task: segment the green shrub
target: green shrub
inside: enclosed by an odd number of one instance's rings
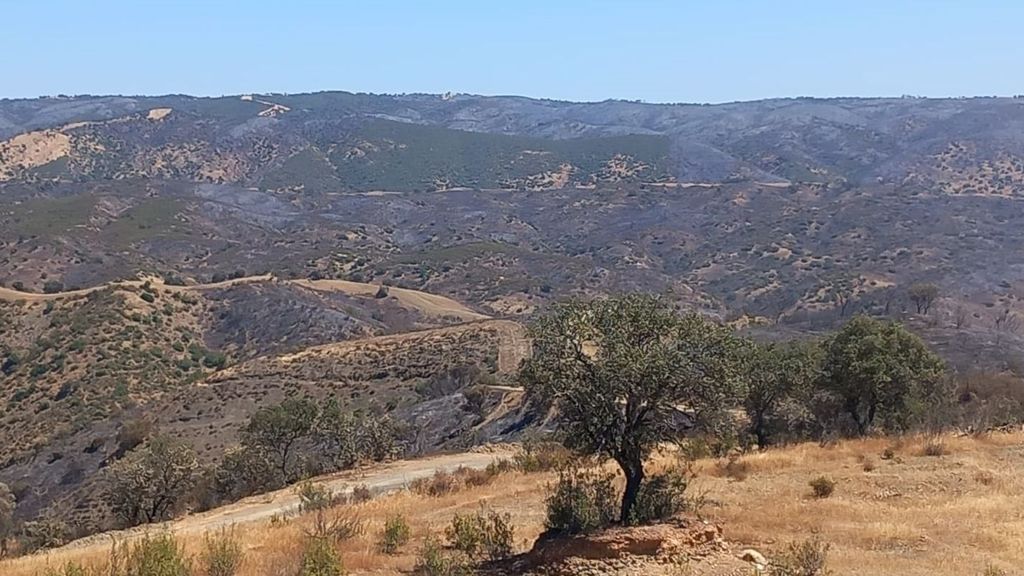
[[[792,543],[773,561],[773,573],[782,576],[826,576],[831,573],[827,568],[827,557],[830,545],[815,538],[799,543]]]
[[[836,482],[830,478],[824,476],[820,476],[808,482],[815,497],[820,498],[827,498],[833,494]]]
[[[205,367],[213,369],[222,369],[226,364],[226,356],[222,353],[214,351],[206,351],[202,358],[202,362]]]
[[[558,480],[546,500],[546,517],[545,526],[550,531],[566,535],[587,533],[607,527],[615,521],[618,502],[617,494],[612,482],[612,476],[575,468],[560,471]]]
[[[467,559],[462,555],[445,551],[436,539],[431,538],[426,541],[420,551],[414,569],[414,574],[421,576],[468,576],[472,573]]]
[[[312,537],[307,540],[303,554],[300,572],[300,576],[341,576],[344,572],[342,561],[331,540],[327,538]]]
[[[684,510],[687,505],[685,493],[688,485],[688,479],[684,471],[673,469],[661,474],[653,475],[642,484],[635,504],[632,511],[633,518],[632,523],[641,524],[658,522],[668,520]]]
[[[155,536],[146,535],[132,545],[125,561],[124,576],[191,576],[191,563],[183,549],[169,532]]]
[[[325,509],[331,506],[334,500],[332,491],[325,486],[316,484],[310,481],[304,481],[294,488],[294,492],[299,498],[300,502],[299,507],[301,512],[310,512]]]
[[[199,559],[205,576],[234,576],[240,567],[243,557],[242,547],[232,531],[222,530],[214,535],[206,534],[204,541],[204,546]]]
[[[404,516],[399,514],[391,516],[387,519],[378,544],[379,550],[385,554],[393,554],[410,540],[411,530]]]
[[[140,298],[148,303],[153,303],[155,300],[155,296],[152,292],[145,292],[140,293]]]
[[[446,535],[453,549],[463,552],[471,558],[478,559],[500,560],[511,555],[514,544],[514,527],[509,514],[499,514],[493,511],[485,514],[481,511],[473,515],[462,515],[456,514],[453,518],[451,524],[446,530]]]

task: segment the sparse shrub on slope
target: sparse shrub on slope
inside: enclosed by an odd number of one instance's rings
[[[513,456],[513,463],[518,470],[525,473],[544,472],[558,469],[565,466],[573,457],[570,451],[559,443],[550,441],[540,441],[533,439],[528,439],[522,443],[522,450]]]
[[[325,486],[314,483],[310,481],[305,481],[296,486],[293,490],[300,500],[300,511],[304,512],[308,512],[320,510],[330,507],[334,502],[334,496],[330,489]]]
[[[832,479],[825,476],[819,476],[819,477],[812,479],[809,484],[815,497],[822,499],[829,497],[834,493],[836,482]]]
[[[772,573],[782,576],[828,576],[832,573],[827,569],[827,558],[830,547],[828,543],[815,538],[803,542],[790,544],[775,560],[772,564],[773,569]]]
[[[446,530],[446,535],[453,549],[463,552],[471,558],[476,559],[500,560],[511,555],[514,545],[514,526],[508,513],[503,515],[492,511],[487,513],[481,511],[471,515],[455,515],[450,525]]]
[[[204,539],[204,546],[199,558],[203,576],[235,576],[243,560],[243,551],[240,543],[232,530],[222,530],[214,534],[207,534]]]
[[[379,539],[378,548],[383,554],[394,554],[409,541],[411,534],[410,526],[403,515],[397,514],[388,517]]]
[[[468,559],[462,553],[446,551],[436,539],[430,538],[424,544],[419,552],[413,573],[419,576],[469,576],[472,572]]]
[[[329,538],[311,537],[307,539],[303,553],[302,562],[299,576],[341,576],[345,573],[340,555],[335,548],[333,543]]]
[[[410,485],[411,490],[418,494],[436,497],[442,496],[453,492],[458,488],[455,476],[450,472],[443,470],[438,470],[431,477],[418,479]]]
[[[613,485],[611,476],[588,470],[570,468],[560,471],[558,479],[546,500],[546,514],[545,527],[552,532],[564,535],[589,533],[611,525],[616,520],[616,503],[618,495]]]
[[[660,474],[652,475],[641,488],[633,512],[632,523],[637,524],[653,523],[668,520],[685,510],[687,506],[686,491],[689,481],[685,472],[679,469],[672,469]]]
[[[121,561],[116,550],[112,552],[109,569],[112,574],[123,574],[123,576],[190,576],[192,568],[190,560],[173,535],[165,533],[154,536],[147,534],[140,540],[131,545],[125,558],[123,572],[117,572],[116,565]]]

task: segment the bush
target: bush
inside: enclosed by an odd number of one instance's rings
[[[243,558],[243,553],[240,543],[232,531],[222,530],[215,535],[206,534],[204,542],[204,547],[200,555],[200,563],[206,576],[233,576],[237,573]]]
[[[791,543],[783,553],[773,563],[773,573],[783,576],[826,576],[831,573],[827,569],[827,556],[830,545],[817,539],[813,539],[798,543]]]
[[[455,477],[449,472],[442,470],[437,470],[433,476],[416,480],[410,486],[414,493],[436,497],[442,496],[455,491],[456,487]]]
[[[420,551],[414,569],[414,574],[421,576],[470,576],[471,570],[468,561],[463,555],[447,553],[435,539],[427,539]]]
[[[456,470],[456,476],[462,480],[463,484],[467,487],[477,487],[490,484],[494,480],[495,476],[489,469],[477,469],[464,467]]]
[[[345,573],[340,556],[329,539],[312,537],[307,540],[303,553],[300,576],[340,576]]]
[[[155,295],[150,292],[142,292],[139,297],[144,301],[148,303],[153,303],[155,300]]]
[[[310,481],[305,481],[298,485],[294,490],[295,494],[299,497],[300,501],[299,508],[301,512],[309,512],[326,509],[332,505],[334,501],[333,494],[326,486],[315,484]]]
[[[510,472],[515,470],[515,465],[512,461],[505,458],[501,458],[493,461],[486,467],[487,474],[493,477]]]
[[[61,292],[64,290],[64,286],[62,282],[55,280],[49,280],[44,283],[43,288],[43,292],[47,294],[52,294]]]
[[[922,455],[932,457],[937,457],[945,455],[948,453],[946,446],[941,440],[934,438],[927,441],[922,448]]]
[[[823,499],[823,498],[827,498],[833,494],[836,482],[830,478],[824,476],[820,476],[808,482],[815,497]]]
[[[450,526],[446,530],[446,535],[453,549],[463,552],[470,557],[477,560],[486,558],[493,561],[506,558],[512,554],[514,543],[514,527],[509,514],[502,515],[492,511],[486,514],[479,512],[474,515],[455,515]]]
[[[368,486],[364,484],[361,484],[354,487],[349,497],[351,503],[361,503],[366,502],[372,499],[373,495]]]
[[[636,502],[632,511],[633,517],[632,523],[636,524],[653,523],[668,520],[683,511],[687,505],[685,494],[688,484],[688,478],[684,472],[677,469],[673,469],[661,474],[651,476],[641,487]]]
[[[561,444],[554,442],[547,442],[525,441],[522,446],[522,452],[515,455],[513,459],[516,469],[524,473],[545,472],[564,467],[572,458],[572,454]]]
[[[411,530],[403,515],[398,515],[391,516],[387,519],[378,544],[378,549],[385,554],[393,554],[410,540]]]
[[[612,482],[612,476],[573,468],[560,471],[558,480],[546,500],[546,528],[552,532],[565,535],[588,533],[609,526],[614,522],[617,511],[617,494]]]
[[[318,510],[310,527],[305,534],[312,539],[327,539],[337,543],[362,535],[365,531],[365,524],[361,518],[353,514],[339,513],[329,518],[324,510]]]
[[[155,536],[145,535],[141,540],[132,545],[125,562],[124,576],[189,576],[191,572],[191,564],[183,549],[169,532]],[[116,573],[112,566],[111,572]],[[111,556],[117,556],[116,551]]]
[[[61,520],[50,517],[43,517],[37,520],[26,522],[22,528],[22,534],[19,540],[20,546],[23,550],[29,552],[62,546],[68,541],[69,530],[67,525]]]

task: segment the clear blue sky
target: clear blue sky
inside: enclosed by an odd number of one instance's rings
[[[0,0],[0,97],[32,97],[45,94],[146,94],[183,93],[213,95],[276,91],[297,92],[333,89],[369,92],[465,92],[485,94],[515,94],[573,100],[640,99],[655,102],[717,102],[783,96],[899,95],[1009,95],[1023,92],[1024,0],[747,0],[639,0],[397,1],[377,0],[322,2],[298,0],[204,1]]]

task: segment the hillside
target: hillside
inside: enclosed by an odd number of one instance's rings
[[[711,547],[681,539],[687,532],[656,526],[632,549],[621,540],[583,540],[591,548],[565,564],[526,573],[530,547],[543,529],[545,495],[556,474],[511,472],[485,483],[435,497],[392,486],[395,492],[361,503],[342,504],[331,511],[343,518],[361,518],[367,530],[339,545],[344,566],[352,574],[408,574],[426,538],[442,534],[455,514],[474,514],[482,509],[509,514],[516,531],[514,552],[525,557],[489,574],[698,574],[709,576],[753,574],[752,565],[737,559],[742,550],[754,548],[773,560],[790,542],[802,542],[812,533],[831,545],[827,562],[833,573],[872,576],[959,576],[999,570],[1008,574],[1024,560],[1016,536],[1021,528],[1021,484],[1020,433],[946,439],[947,455],[922,455],[923,438],[842,441],[833,447],[805,444],[744,456],[731,475],[721,460],[699,460],[691,489],[707,501],[702,515],[725,540]],[[287,512],[297,499],[289,490],[168,523],[190,553],[198,553],[208,530],[229,520],[238,521],[234,531],[246,551],[239,576],[295,572],[304,536],[314,523],[314,514],[298,514],[285,521],[266,520],[273,511]],[[393,480],[397,472],[412,480],[433,466],[445,471],[456,460],[476,467],[502,454],[467,454],[410,462],[319,480],[342,493],[364,482],[374,486]],[[11,576],[34,576],[44,567],[71,561],[102,564],[110,550],[109,536],[132,536],[122,533],[87,539],[47,554],[11,560],[1,566]],[[410,520],[412,540],[395,554],[381,554],[375,546],[386,520],[399,512]],[[807,481],[824,473],[836,481],[836,492],[827,499],[812,498]],[[657,545],[660,537],[683,550],[671,557]]]
[[[512,438],[531,424],[517,391],[501,384],[529,348],[520,326],[555,300],[636,291],[660,293],[761,338],[818,335],[860,312],[902,320],[929,341],[966,380],[978,373],[1006,372],[1015,386],[1024,370],[1024,202],[1024,99],[790,99],[713,105],[658,105],[617,101],[586,103],[463,95],[378,95],[328,92],[229,96],[223,98],[87,96],[0,101],[0,441],[0,481],[14,485],[25,518],[47,509],[88,527],[96,521],[90,481],[123,451],[117,436],[138,419],[188,439],[209,460],[236,441],[238,428],[254,409],[296,394],[343,399],[347,408],[382,410],[415,428],[402,447],[414,454]],[[918,310],[907,296],[910,285],[933,284],[939,294],[929,310]]]
[[[27,517],[52,506],[81,530],[104,520],[96,515],[93,487],[99,471],[124,453],[123,435],[137,422],[190,441],[206,462],[211,462],[237,441],[236,432],[256,408],[279,402],[288,394],[338,398],[349,409],[382,409],[417,429],[406,450],[410,453],[468,444],[498,435],[519,417],[514,411],[478,429],[483,411],[501,402],[502,393],[494,394],[477,408],[464,407],[460,391],[476,382],[470,379],[453,388],[431,388],[430,383],[467,368],[495,374],[509,373],[523,355],[521,328],[513,322],[492,321],[448,299],[396,288],[393,295],[377,297],[378,286],[324,281],[283,281],[268,277],[250,277],[203,285],[175,286],[151,278],[62,294],[28,294],[6,289],[0,296],[0,350],[3,354],[4,400],[0,407],[0,441],[6,446],[0,476],[18,491],[19,512]]]

